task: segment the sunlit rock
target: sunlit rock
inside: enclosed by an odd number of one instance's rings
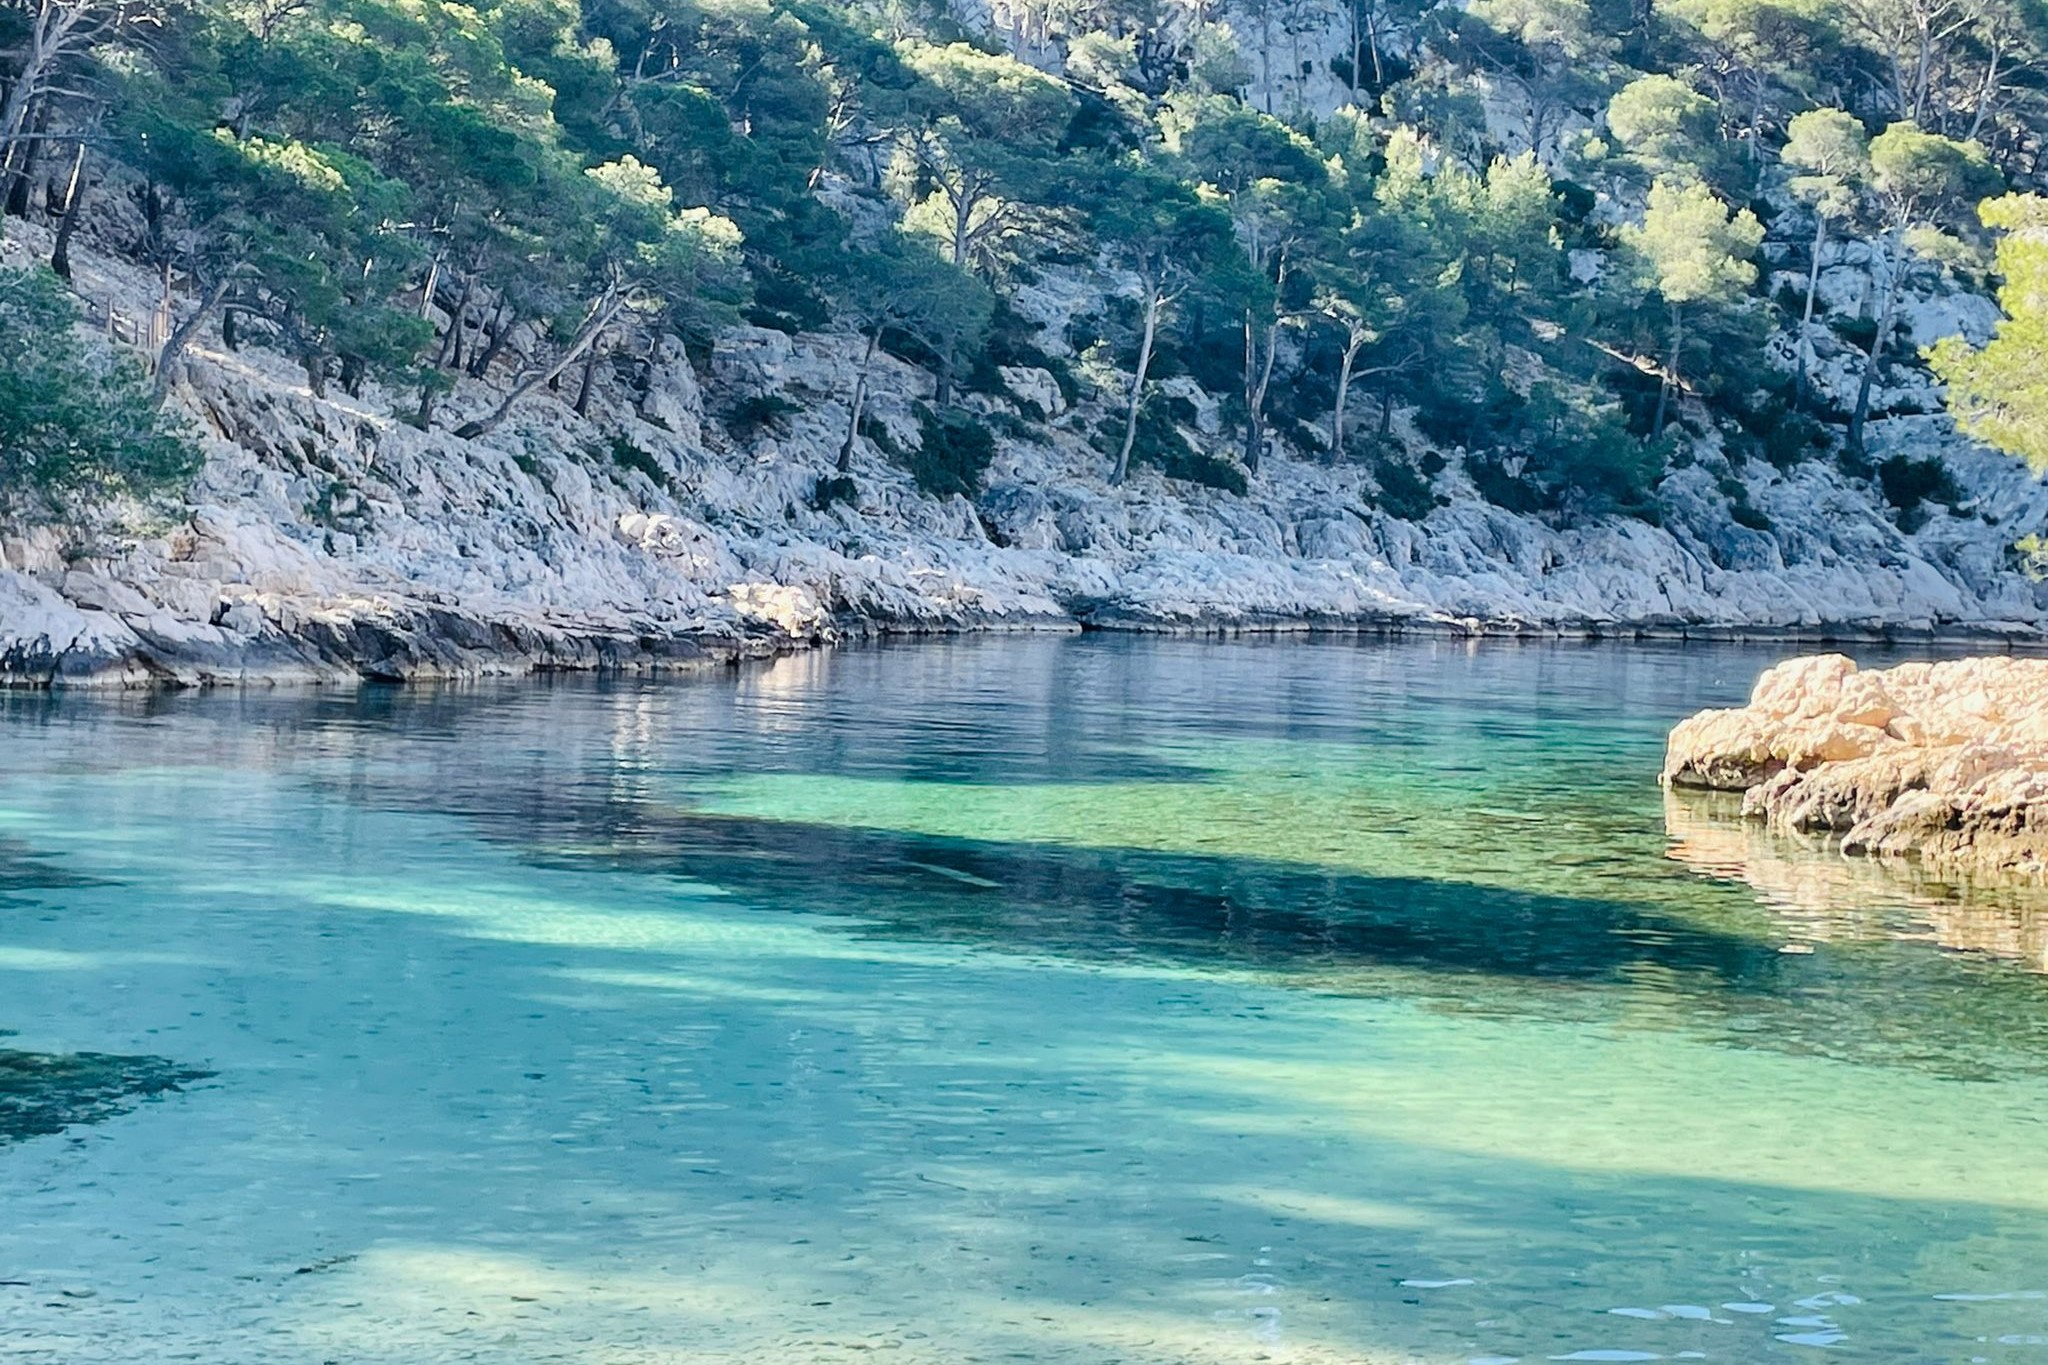
[[[1667,786],[1743,790],[1742,813],[1783,832],[1839,833],[1844,850],[2038,875],[2048,874],[2048,660],[1993,657],[1907,665],[1868,674],[1840,654],[1790,660],[1762,674],[1746,707],[1701,712],[1673,728],[1662,777]]]

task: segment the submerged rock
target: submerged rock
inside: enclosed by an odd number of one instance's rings
[[[1762,674],[1746,707],[1701,712],[1679,724],[1670,734],[1662,777],[1667,786],[1741,790],[1743,814],[1782,832],[1838,833],[1844,852],[1916,857],[1930,864],[2001,870],[2032,877],[2048,876],[2048,660],[1986,657],[1863,672],[1846,656],[1835,654],[1791,660]]]

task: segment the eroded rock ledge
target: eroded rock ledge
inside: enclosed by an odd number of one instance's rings
[[[1746,707],[1702,712],[1679,724],[1670,735],[1663,775],[1666,786],[1742,790],[1744,814],[1783,832],[1833,832],[1846,852],[1916,857],[1929,864],[2048,877],[2048,660],[1989,657],[1861,672],[1851,658],[1833,654],[1791,660],[1762,674]]]

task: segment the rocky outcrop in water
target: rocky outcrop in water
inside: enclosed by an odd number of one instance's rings
[[[2034,877],[2048,876],[2048,660],[1990,657],[1862,671],[1846,656],[1831,654],[1781,663],[1759,677],[1747,707],[1699,712],[1670,734],[1662,780],[1669,786],[1742,790],[1742,813],[1784,832],[1838,834],[1844,852],[1916,857],[1929,865],[1997,869]]]

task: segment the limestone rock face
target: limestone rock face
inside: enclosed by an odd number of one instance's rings
[[[2048,875],[2048,660],[1993,657],[1905,665],[1864,673],[1846,656],[1833,654],[1791,660],[1762,674],[1746,707],[1700,712],[1671,731],[1662,777],[1667,786],[1743,790],[1742,812],[1781,831],[1839,833],[1844,852],[1917,857],[1932,864],[1995,868],[2035,876]]]
[[[1874,484],[1822,460],[1729,462],[1710,431],[1658,486],[1659,524],[1586,512],[1518,513],[1485,500],[1456,449],[1437,449],[1398,407],[1387,414],[1392,438],[1428,469],[1429,497],[1396,515],[1372,466],[1327,460],[1294,437],[1277,441],[1243,495],[1170,478],[1146,463],[1112,486],[1101,432],[1120,432],[1126,379],[1072,353],[1067,325],[1103,300],[1104,278],[1090,267],[1047,266],[1016,300],[1044,355],[1072,360],[1071,375],[1019,364],[956,400],[987,424],[994,455],[973,499],[924,491],[913,476],[936,376],[847,333],[730,328],[704,358],[671,339],[593,370],[588,404],[571,406],[576,385],[530,394],[496,430],[469,440],[455,432],[497,406],[520,357],[457,383],[423,419],[416,392],[311,390],[301,365],[246,338],[238,350],[203,335],[188,354],[171,398],[207,456],[188,498],[129,520],[118,535],[58,528],[0,534],[0,686],[325,682],[576,667],[678,667],[872,632],[1081,627],[1217,632],[1328,627],[1457,633],[1699,636],[1810,631],[2037,639],[2048,622],[2048,590],[2013,565],[2012,541],[2048,521],[2048,488],[2020,463],[1970,445],[1934,416],[1888,415],[1870,424],[1871,454],[1941,455],[1956,481],[1958,504],[1901,515]],[[1750,719],[1727,720],[1704,781],[1747,786],[1788,765],[1871,755],[1878,734],[1933,743],[1943,722],[1901,705],[1895,687],[1850,679],[1792,754]],[[157,275],[81,246],[73,257],[82,293],[144,317],[162,289]],[[1199,452],[1231,459],[1236,440],[1215,399],[1184,374],[1160,381],[1183,435]],[[45,229],[10,218],[0,263],[47,257]],[[849,448],[850,401],[865,372],[863,418]],[[1754,515],[1735,520],[1733,482]]]

